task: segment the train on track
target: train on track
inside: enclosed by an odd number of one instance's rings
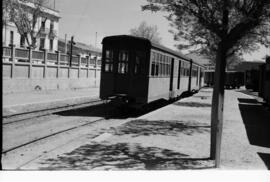
[[[258,92],[258,95],[264,99],[269,105],[270,103],[270,56],[266,57],[266,62],[257,61],[253,62],[244,62],[237,68],[240,70],[244,73],[244,84],[247,90],[248,89],[255,91],[253,92]]]
[[[205,67],[193,60],[177,52],[160,45],[152,42],[147,39],[126,35],[118,35],[114,36],[105,37],[102,42],[103,46],[100,88],[100,98],[104,100],[114,98],[119,98],[129,104],[134,105],[144,105],[160,99],[170,100],[178,97],[185,92],[190,92],[198,90],[204,85],[204,73]]]
[[[259,91],[259,96],[262,97],[270,106],[270,56],[266,58],[266,63],[261,65],[259,69],[259,86],[258,93]]]
[[[230,88],[234,89],[236,88],[240,89],[239,88],[245,84],[244,73],[245,72],[237,71],[226,71],[225,79],[225,83],[224,87],[229,89]],[[214,71],[206,71],[205,74],[204,81],[206,86],[213,86],[214,84]]]

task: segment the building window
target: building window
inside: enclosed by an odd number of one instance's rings
[[[50,23],[50,31],[52,32],[54,29],[54,22],[52,20]]]
[[[41,24],[41,28],[44,29],[45,29],[45,21],[42,21]]]
[[[12,31],[10,31],[10,44],[13,45],[14,43],[14,32]]]
[[[40,49],[44,49],[45,47],[45,39],[44,38],[40,38]]]
[[[53,39],[50,39],[50,49],[52,52],[53,48]]]

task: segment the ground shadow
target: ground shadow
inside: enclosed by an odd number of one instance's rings
[[[188,107],[210,107],[213,105],[208,103],[194,102],[175,102],[174,105]]]
[[[205,132],[209,133],[210,131],[210,125],[201,123],[199,123],[192,121],[183,121],[171,120],[167,121],[161,120],[153,120],[155,121],[139,119],[138,120],[134,120],[127,123],[117,128],[112,128],[109,132],[113,133],[115,135],[124,135],[129,134],[133,136],[134,137],[140,136],[159,135],[172,136],[176,136],[180,134],[192,135],[196,133],[205,133]]]
[[[213,161],[207,158],[189,158],[189,156],[185,154],[176,152],[166,149],[154,147],[143,147],[138,144],[119,143],[115,144],[90,144],[82,146],[69,153],[64,154],[61,156],[59,156],[55,159],[48,159],[40,164],[48,166],[40,168],[40,170],[166,170],[189,169],[202,169],[213,168]]]
[[[270,169],[270,154],[266,153],[262,153],[258,152],[258,154],[264,162],[266,166],[268,169],[269,171]]]
[[[192,97],[197,98],[199,98],[203,100],[210,98],[212,96],[200,95],[196,95]]]
[[[254,91],[251,89],[246,89],[242,90],[238,90],[236,91],[247,95],[252,96],[258,97],[258,91]]]
[[[270,111],[268,111],[266,107],[265,107],[254,99],[245,99],[239,98],[239,107],[241,114],[246,130],[247,134],[250,144],[270,148],[270,119]]]
[[[114,102],[110,102],[102,104],[87,107],[83,108],[65,111],[55,113],[56,115],[65,116],[70,116],[91,117],[102,117],[106,119],[125,119],[131,117],[138,117],[143,115],[171,104],[180,99],[192,96],[195,93],[191,92],[184,92],[181,96],[170,100],[160,99],[136,108],[127,104],[117,105],[116,106]]]
[[[238,99],[239,103],[244,104],[244,103],[249,104],[259,104],[259,102],[255,99],[239,98]]]
[[[142,107],[144,108],[137,108],[131,107],[127,105],[115,105],[115,103],[111,102],[83,108],[66,111],[55,113],[56,115],[65,116],[69,116],[90,117],[102,117],[106,119],[125,119],[131,117],[138,117],[160,108],[164,107],[172,103],[174,101],[169,101],[162,99],[161,99],[144,106]]]

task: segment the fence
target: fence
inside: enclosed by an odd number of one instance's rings
[[[99,87],[100,73],[101,61],[96,58],[92,60],[90,55],[86,57],[82,57],[79,55],[72,55],[72,59],[70,62],[70,55],[59,53],[61,52],[54,53],[46,51],[48,50],[40,51],[35,51],[30,48],[26,49],[17,48],[15,46],[3,47],[2,51],[3,79],[3,93],[30,91],[37,89],[47,90],[52,89],[68,89],[92,87]]]

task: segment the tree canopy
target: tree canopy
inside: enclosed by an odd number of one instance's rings
[[[227,56],[237,55],[258,49],[257,43],[262,44],[269,48],[270,42],[270,0],[147,0],[149,4],[142,6],[142,10],[161,11],[165,11],[170,14],[166,17],[171,23],[175,30],[171,31],[174,35],[174,40],[181,40],[181,43],[177,47],[182,50],[185,49],[193,50],[195,52],[212,57],[215,57],[218,49],[218,44],[222,42],[226,44]]]
[[[135,28],[130,29],[130,34],[138,37],[141,37],[149,39],[151,41],[158,43],[160,43],[161,39],[160,35],[159,37],[158,29],[156,25],[152,25],[152,26],[147,24],[144,20],[143,22],[141,22],[139,26]]]
[[[220,158],[224,100],[225,68],[230,57],[241,54],[242,52],[251,51],[257,48],[255,44],[259,43],[269,47],[270,43],[270,0],[147,0],[148,4],[142,7],[143,10],[160,11],[164,11],[169,12],[168,19],[175,28],[174,37],[177,40],[183,40],[184,44],[177,45],[179,49],[193,49],[194,51],[209,57],[215,57],[215,68],[214,85],[211,112],[211,137],[210,158],[215,160],[215,166],[220,167]]]
[[[29,46],[35,48],[36,46],[36,38],[39,36],[42,29],[37,27],[38,18],[42,17],[43,18],[42,22],[46,22],[47,18],[44,15],[44,9],[45,5],[49,2],[46,0],[3,0],[3,15],[2,19],[3,21],[3,25],[4,25],[10,22],[15,24],[17,28],[18,32],[26,41],[28,45]],[[34,6],[31,7],[26,3],[30,3]]]

